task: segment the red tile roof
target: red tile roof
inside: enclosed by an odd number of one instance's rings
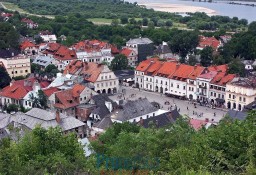
[[[194,119],[190,119],[190,121],[189,121],[191,126],[196,130],[198,130],[207,124],[208,123],[204,120]]]
[[[211,71],[223,72],[227,72],[228,69],[228,65],[226,64],[222,65],[217,65],[219,66],[216,65],[208,67],[208,70]]]
[[[236,76],[235,74],[227,74],[224,72],[219,72],[211,81],[210,83],[212,84],[221,85],[219,86],[224,86],[228,83],[232,81]]]
[[[173,75],[173,74],[176,70],[177,66],[176,67],[177,63],[178,62],[164,62],[161,68],[157,71],[156,75],[159,76],[167,77]]]
[[[3,17],[11,17],[15,14],[10,13],[6,13],[2,12],[1,15]]]
[[[216,76],[218,72],[214,71],[209,71],[211,72],[207,72],[198,76],[198,78],[208,79],[212,79]]]
[[[219,41],[214,37],[209,37],[199,36],[199,46],[197,47],[204,48],[208,46],[212,47],[213,49],[218,50],[216,49],[220,46],[221,42]]]
[[[195,80],[198,76],[202,74],[205,69],[206,68],[198,65],[195,65],[194,67],[194,71],[187,77],[190,79]]]
[[[155,62],[159,62],[159,58],[150,58],[148,59],[143,61],[139,63],[140,64],[136,67],[136,71],[140,71],[143,72],[147,70],[151,64],[154,64]]]
[[[149,74],[153,75],[157,73],[157,72],[161,67],[163,64],[162,62],[158,61],[155,62],[149,66],[145,73],[145,74]]]
[[[55,107],[63,109],[67,109],[79,105],[79,97],[81,93],[86,87],[82,85],[78,84],[77,84],[71,89],[70,89],[62,91],[55,93],[56,97],[56,103],[54,105]]]
[[[194,70],[194,66],[187,65],[183,64],[179,64],[178,62],[177,67],[177,68],[173,75],[170,75],[169,78],[178,80],[182,81],[186,81],[186,80],[189,76]]]
[[[35,44],[30,41],[26,40],[20,44],[20,45],[21,50],[24,50],[29,47],[35,47]]]
[[[34,22],[30,19],[26,18],[22,18],[21,21],[22,22],[29,24],[34,24]]]
[[[57,87],[51,87],[47,89],[45,89],[43,90],[44,94],[48,97],[49,97],[54,93],[60,91]]]
[[[123,50],[122,48],[121,54],[126,55],[124,56],[129,57],[130,55],[130,54],[134,51],[128,48],[124,48]]]
[[[65,46],[60,46],[56,52],[54,54],[54,58],[60,60],[68,60],[77,59],[76,53],[75,50],[71,50]]]
[[[97,82],[95,81],[99,78],[98,77],[102,71],[104,67],[104,65],[91,62],[83,62],[80,60],[74,60],[68,65],[64,71],[64,74],[74,74],[83,76],[86,81],[93,82]]]
[[[1,94],[2,96],[7,97],[14,99],[21,99],[25,97],[27,93],[33,90],[33,88],[32,88],[35,81],[37,81],[36,78],[29,78],[27,79],[16,81],[13,82],[12,85],[6,87],[2,90]],[[39,83],[42,89],[46,87],[51,83],[43,81]]]

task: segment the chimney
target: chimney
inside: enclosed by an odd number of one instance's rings
[[[13,78],[12,81],[10,83],[10,88],[12,86],[15,81]]]
[[[55,118],[58,124],[59,123],[61,122],[60,115],[59,111],[57,109],[56,111],[56,116]]]

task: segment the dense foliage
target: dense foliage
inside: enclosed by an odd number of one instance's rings
[[[13,48],[17,48],[15,49],[19,48],[19,44],[18,42],[19,38],[19,34],[18,33],[12,25],[8,23],[2,22],[0,22],[0,49]]]
[[[4,139],[0,141],[0,174],[5,174],[9,175],[18,174],[75,174],[82,173],[86,174],[85,172],[87,165],[83,150],[79,144],[75,135],[63,135],[60,128],[51,128],[48,130],[41,128],[35,128],[32,132],[28,133],[22,138],[17,142],[11,141],[8,139]]]
[[[128,67],[128,60],[126,56],[122,54],[117,54],[119,55],[115,55],[115,56],[111,63],[110,67],[113,71],[118,70],[123,70],[128,69],[129,65]]]
[[[0,67],[0,78],[1,76],[0,81],[0,89],[4,88],[4,87],[8,86],[11,81],[11,79],[7,71],[6,71],[5,67],[1,66]]]
[[[21,8],[31,13],[43,15],[58,15],[63,16],[74,15],[78,17],[82,17],[83,19],[94,18],[119,19],[123,25],[127,23],[147,26],[150,25],[161,27],[162,26],[172,27],[173,22],[186,24],[189,28],[203,30],[212,30],[223,29],[228,30],[245,29],[248,22],[244,19],[240,19],[240,21],[237,17],[231,18],[224,16],[214,16],[210,17],[203,13],[195,13],[185,17],[180,16],[173,13],[159,12],[152,9],[147,9],[143,6],[139,6],[136,2],[132,3],[127,2],[122,0],[79,0],[59,0],[55,1],[47,0],[42,1],[40,0],[6,0],[7,2],[11,2],[17,4]]]
[[[158,157],[160,161],[159,166],[153,171],[155,175],[158,172],[165,172],[168,174],[194,174],[217,174],[254,174],[256,171],[256,163],[255,159],[256,149],[256,119],[255,121],[256,112],[254,111],[250,113],[245,121],[232,121],[228,118],[225,118],[218,126],[207,129],[203,128],[197,132],[195,131],[188,125],[186,120],[182,119],[178,121],[174,124],[166,128],[157,130],[153,126],[149,129],[140,128],[132,124],[125,123],[123,124],[114,124],[114,126],[108,129],[107,132],[100,136],[98,141],[93,142],[92,145],[96,153],[104,155],[107,157],[115,157],[128,158],[137,156],[152,159]],[[104,162],[100,165],[104,168],[106,162]],[[141,165],[135,165],[135,169]]]

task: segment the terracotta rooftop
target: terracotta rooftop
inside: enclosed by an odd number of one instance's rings
[[[173,75],[173,74],[176,70],[177,66],[176,68],[177,62],[165,62],[161,65],[163,66],[158,70],[156,74],[157,76],[166,77]]]
[[[212,79],[216,76],[218,72],[216,71],[209,71],[211,72],[207,72],[198,76],[198,78],[208,79]]]
[[[44,94],[48,97],[49,97],[54,93],[60,91],[57,87],[51,87],[47,89],[45,89],[43,90]]]
[[[202,74],[205,69],[206,68],[199,65],[195,65],[194,67],[194,71],[187,77],[190,79],[195,80],[198,76]]]
[[[111,47],[111,50],[113,46],[110,44],[109,43],[97,40],[83,40],[85,41],[81,41],[73,45],[72,48],[73,48],[77,51],[98,51],[102,49],[110,49]],[[115,51],[117,50],[112,50]]]
[[[55,107],[63,109],[67,109],[79,105],[79,97],[81,93],[86,87],[82,85],[78,84],[77,84],[71,89],[70,89],[62,91],[55,93],[56,99],[56,103],[54,105]]]
[[[212,79],[210,83],[213,84],[214,84],[222,86],[226,85],[227,83],[232,81],[236,76],[235,74],[227,74],[224,72],[218,72],[220,73],[216,73],[218,74]]]
[[[176,64],[176,68],[177,67],[175,72],[173,73],[175,74],[170,75],[169,78],[175,79],[183,81],[185,81],[194,70],[194,66],[187,65],[183,64],[178,64],[180,63]]]
[[[212,47],[214,50],[218,50],[216,49],[220,46],[221,42],[219,41],[214,37],[209,37],[199,36],[199,46],[197,47],[204,48],[208,46]]]
[[[20,44],[21,51],[22,50],[23,50],[29,47],[35,47],[35,44],[30,41],[26,40]]]
[[[148,59],[143,61],[139,63],[139,64],[136,68],[137,71],[139,71],[143,72],[147,70],[151,64],[154,64],[155,62],[159,62],[159,59],[157,58],[150,58]]]
[[[228,68],[228,65],[226,64],[222,65],[217,65],[219,66],[215,65],[208,67],[208,70],[211,71],[223,72],[227,72]]]
[[[34,24],[34,22],[30,19],[26,18],[22,18],[21,21],[22,22],[29,24]]]
[[[206,125],[207,122],[204,120],[194,119],[190,119],[189,124],[190,122],[190,124],[195,130],[199,130],[201,128]]]
[[[68,47],[64,46],[61,45],[58,49],[54,54],[54,58],[60,60],[70,60],[75,59],[77,58],[76,53],[74,50],[70,50]]]
[[[83,62],[80,60],[74,60],[68,65],[64,71],[64,74],[68,74],[79,75],[84,76],[84,79],[87,81],[92,82],[96,82],[96,81],[98,77],[102,71],[104,67],[104,65],[91,62]]]
[[[128,48],[124,48],[123,50],[122,48],[121,54],[126,55],[124,56],[129,57],[130,55],[130,54],[134,51]]]
[[[16,99],[21,99],[25,97],[27,93],[33,90],[33,84],[37,81],[36,78],[28,78],[28,79],[16,81],[12,82],[12,84],[4,88],[1,93],[2,96],[11,98]],[[42,88],[46,88],[50,83],[45,81],[43,81],[39,83],[41,87]]]

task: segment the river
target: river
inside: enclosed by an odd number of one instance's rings
[[[157,8],[154,8],[154,4],[157,4],[159,8],[159,4],[162,4],[161,10],[165,10],[164,6],[166,6],[170,5],[169,9],[170,8],[173,11],[176,6],[180,6],[185,8],[183,9],[189,9],[190,7],[194,8],[196,7],[201,8],[200,12],[201,11],[205,10],[206,13],[211,10],[215,12],[210,15],[217,15],[233,17],[237,17],[240,19],[244,18],[248,20],[248,22],[256,21],[256,6],[236,5],[232,4],[227,4],[231,1],[215,1],[211,3],[207,2],[203,2],[183,0],[127,0],[130,2],[137,2],[138,4],[142,4],[147,6],[149,8],[153,8],[157,10]],[[237,3],[250,4],[254,4],[256,5],[256,2],[232,1],[233,2]],[[175,5],[175,7],[172,7],[171,6],[171,5]]]

